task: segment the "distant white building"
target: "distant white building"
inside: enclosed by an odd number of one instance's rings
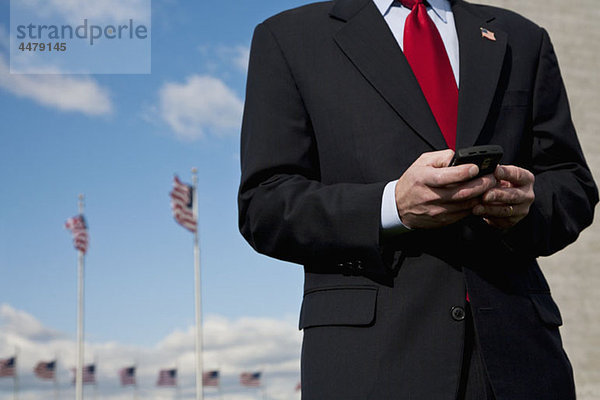
[[[548,31],[554,45],[570,100],[573,119],[587,159],[596,180],[600,179],[600,2],[596,0],[473,0],[474,3],[483,3],[513,10],[534,21]],[[579,400],[600,399],[600,307],[596,306],[600,303],[600,226],[598,216],[595,223],[583,233],[576,243],[554,256],[540,260],[551,287],[555,298],[560,305],[565,323],[561,330],[567,351],[574,366]]]

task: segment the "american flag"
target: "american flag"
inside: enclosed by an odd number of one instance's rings
[[[482,37],[492,41],[496,41],[496,38],[494,32],[487,30],[489,29],[484,28],[480,28],[481,30]]]
[[[175,220],[181,225],[192,232],[196,232],[197,228],[197,222],[193,212],[193,207],[194,191],[193,186],[182,183],[176,175],[174,179],[173,189],[170,194],[171,198],[171,206]]]
[[[157,386],[176,386],[177,384],[177,369],[164,369],[159,371],[159,376],[157,382]]]
[[[0,377],[15,377],[16,375],[16,357],[13,357],[9,358],[0,360]]]
[[[96,369],[95,364],[90,364],[88,365],[83,367],[82,383],[85,384],[96,384],[96,379],[95,375]],[[76,377],[76,368],[71,369],[74,375],[73,382],[74,383],[75,383]]]
[[[251,373],[249,372],[245,372],[240,375],[240,381],[241,385],[246,386],[253,387],[257,387],[261,385],[260,379],[261,377],[261,372],[255,372]]]
[[[55,378],[56,361],[46,362],[41,361],[34,367],[34,372],[37,377],[41,379],[48,379],[50,380]]]
[[[135,375],[136,367],[135,366],[123,368],[119,371],[119,375],[121,383],[122,386],[135,385],[136,385],[136,380]]]
[[[202,376],[204,386],[209,386],[218,387],[219,385],[219,371],[217,370],[213,370],[211,371],[207,371],[203,373],[203,378]]]
[[[84,254],[87,250],[89,239],[88,235],[86,222],[83,215],[81,214],[68,219],[65,224],[66,229],[70,230],[72,233],[74,246],[77,250],[81,250]]]

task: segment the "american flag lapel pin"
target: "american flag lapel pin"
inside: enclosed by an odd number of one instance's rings
[[[496,41],[495,33],[485,28],[482,27],[480,28],[482,37],[492,41]]]

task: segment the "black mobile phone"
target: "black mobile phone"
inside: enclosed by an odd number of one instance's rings
[[[498,145],[485,145],[481,146],[475,146],[456,150],[455,154],[449,165],[449,166],[453,166],[465,164],[476,164],[479,168],[479,173],[477,177],[493,173],[503,155],[503,148]]]

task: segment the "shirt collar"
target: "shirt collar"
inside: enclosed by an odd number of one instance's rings
[[[447,23],[447,14],[451,12],[451,8],[449,0],[426,0],[430,7],[441,20],[445,23]],[[383,16],[385,16],[393,6],[401,7],[400,1],[392,0],[373,0],[373,1]]]

